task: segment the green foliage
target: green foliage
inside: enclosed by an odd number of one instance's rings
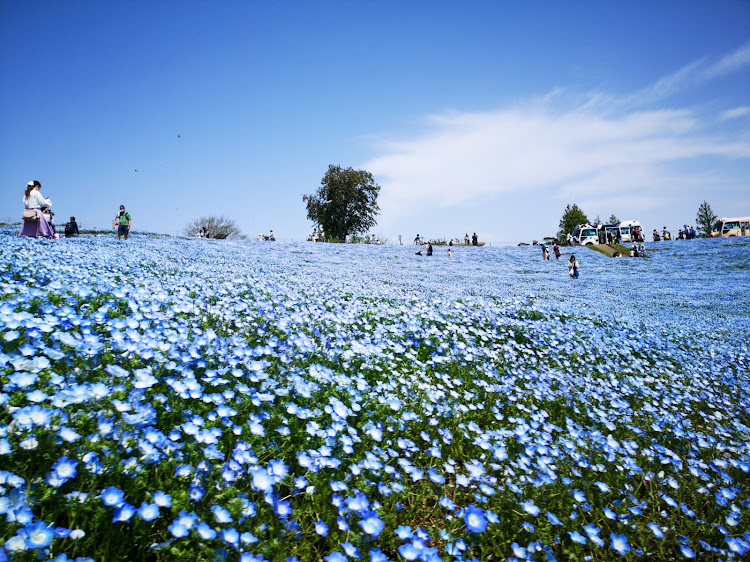
[[[620,220],[615,214],[611,214],[609,218],[607,220],[607,224],[616,224],[620,222]]]
[[[307,208],[307,218],[322,229],[328,235],[343,242],[350,236],[366,232],[376,224],[375,218],[380,209],[377,203],[380,187],[373,179],[371,174],[364,170],[355,170],[351,167],[344,169],[339,166],[329,165],[328,170],[321,181],[321,185],[316,194],[302,196]]]
[[[699,232],[707,236],[710,234],[713,223],[717,220],[718,216],[713,212],[709,203],[704,200],[699,207],[695,220],[697,229]]]
[[[577,225],[587,223],[589,222],[587,217],[583,211],[575,204],[572,205],[568,204],[563,214],[559,224],[558,239],[562,240],[566,240],[567,234],[573,231]]]

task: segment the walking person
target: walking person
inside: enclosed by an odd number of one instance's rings
[[[550,257],[550,254],[548,248],[547,249],[546,245],[542,244],[541,247],[542,249],[543,261],[548,261]]]
[[[473,246],[477,246],[478,244],[478,237],[475,231],[472,236],[472,244]]]
[[[561,253],[558,243],[555,243],[553,250],[554,254],[558,260],[559,260]]]
[[[120,205],[119,211],[114,220],[113,228],[117,228],[117,240],[119,241],[123,235],[125,240],[128,240],[129,233],[131,226],[131,217],[130,213],[126,211],[124,205]]]
[[[569,274],[571,278],[579,279],[579,265],[575,257],[575,255],[571,255],[568,265],[569,269]]]
[[[47,237],[51,238],[55,235],[42,211],[51,207],[51,200],[43,196],[40,191],[41,185],[39,181],[34,180],[27,183],[23,200],[24,208],[22,226],[19,232],[19,236],[34,237]]]

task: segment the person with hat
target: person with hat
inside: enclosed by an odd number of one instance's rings
[[[44,211],[51,207],[51,200],[43,196],[40,191],[41,185],[39,181],[34,180],[27,183],[25,194],[23,199],[24,207],[22,226],[18,236],[35,237],[45,237],[54,238],[54,233],[45,216]]]

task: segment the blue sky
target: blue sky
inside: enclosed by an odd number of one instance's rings
[[[132,212],[134,229],[176,234],[199,215],[226,215],[251,237],[273,228],[281,239],[302,240],[311,230],[301,195],[315,193],[329,164],[368,169],[382,187],[380,223],[372,231],[394,243],[398,234],[448,238],[474,232],[489,243],[515,243],[554,234],[566,203],[577,203],[590,217],[639,219],[647,230],[693,224],[698,206],[705,198],[719,216],[750,215],[750,3],[742,1],[584,2],[194,2],[61,2],[4,0],[0,8],[0,219],[17,218],[26,181],[40,180],[60,223],[73,213],[84,226],[108,226],[121,202]]]

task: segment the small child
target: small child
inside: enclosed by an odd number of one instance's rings
[[[447,250],[447,254],[449,258],[452,258],[452,252],[450,246]]]

